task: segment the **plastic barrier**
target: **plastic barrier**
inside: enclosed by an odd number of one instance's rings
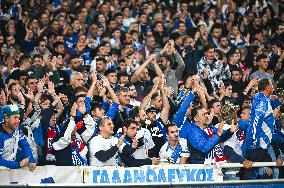
[[[71,185],[75,183],[97,186],[142,186],[140,185],[148,186],[152,185],[159,186],[173,185],[177,186],[188,185],[200,185],[204,184],[218,185],[227,184],[229,185],[237,181],[227,182],[223,180],[222,168],[238,168],[243,166],[242,164],[234,163],[223,163],[225,164],[207,165],[188,164],[186,165],[155,165],[129,168],[119,167],[93,167],[89,166],[83,167],[78,166],[76,167],[48,166],[38,166],[35,171],[31,172],[27,168],[17,169],[10,169],[0,168],[0,185],[16,184],[21,185],[30,185],[46,183],[63,183]],[[276,162],[263,163],[262,161],[257,163],[253,163],[253,167],[276,166]],[[276,180],[268,180],[279,183],[276,185],[284,185],[282,181]],[[245,183],[245,181],[238,181],[240,184],[241,182]],[[260,182],[259,180],[255,182]]]

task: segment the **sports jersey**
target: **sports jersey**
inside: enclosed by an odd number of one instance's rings
[[[8,168],[15,169],[20,168],[20,165],[18,161],[16,161],[17,150],[19,146],[22,150],[24,159],[29,157],[29,162],[31,163],[35,163],[35,158],[34,160],[33,154],[27,141],[23,133],[20,129],[16,129],[12,134],[7,133],[3,127],[4,126],[0,125],[0,166],[3,166]]]
[[[180,158],[183,157],[188,157],[190,156],[190,152],[189,152],[186,139],[180,138],[179,142],[175,148],[172,148],[169,143],[170,142],[166,142],[162,147],[159,153],[160,160],[161,159],[167,159],[170,163],[179,164],[180,162]]]
[[[246,137],[247,147],[250,150],[256,149],[258,148],[267,149],[267,147],[271,142],[273,130],[275,126],[275,120],[273,112],[273,110],[270,103],[270,99],[262,93],[257,93],[254,97],[252,102],[252,106],[251,108],[249,124]]]
[[[155,145],[150,151],[151,153],[150,157],[158,157],[159,155],[160,148],[163,146],[166,141],[167,136],[166,135],[166,131],[164,127],[165,127],[163,122],[161,118],[159,118],[154,122],[150,124],[145,124],[145,128],[146,128],[150,131],[153,141]]]

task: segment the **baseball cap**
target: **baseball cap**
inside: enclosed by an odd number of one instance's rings
[[[3,114],[3,116],[19,115],[20,113],[19,109],[17,105],[6,105],[2,107],[1,110]]]
[[[149,105],[147,109],[146,107],[146,113],[147,113],[151,111],[157,111],[157,109],[152,105],[150,105],[150,107]]]

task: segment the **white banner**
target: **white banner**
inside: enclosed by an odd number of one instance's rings
[[[0,180],[1,178],[0,184],[13,184],[42,183],[79,183],[83,182],[83,172],[81,168],[80,167],[60,166],[37,166],[35,170],[31,173],[27,167],[22,169],[12,169],[0,170]]]
[[[223,181],[222,173],[218,173],[218,170],[212,166],[200,165],[162,165],[158,166],[147,166],[127,168],[119,167],[85,167],[84,172],[84,183],[103,184],[140,184],[142,183],[146,185],[157,184],[167,184],[171,183],[178,184],[182,184],[192,182],[218,182]]]

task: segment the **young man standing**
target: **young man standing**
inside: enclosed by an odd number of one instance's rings
[[[187,141],[184,139],[179,137],[179,132],[178,127],[173,123],[171,123],[166,126],[166,130],[168,138],[168,140],[162,147],[160,151],[159,155],[161,159],[166,159],[168,162],[176,164],[186,164],[186,162],[190,155],[187,145]]]

